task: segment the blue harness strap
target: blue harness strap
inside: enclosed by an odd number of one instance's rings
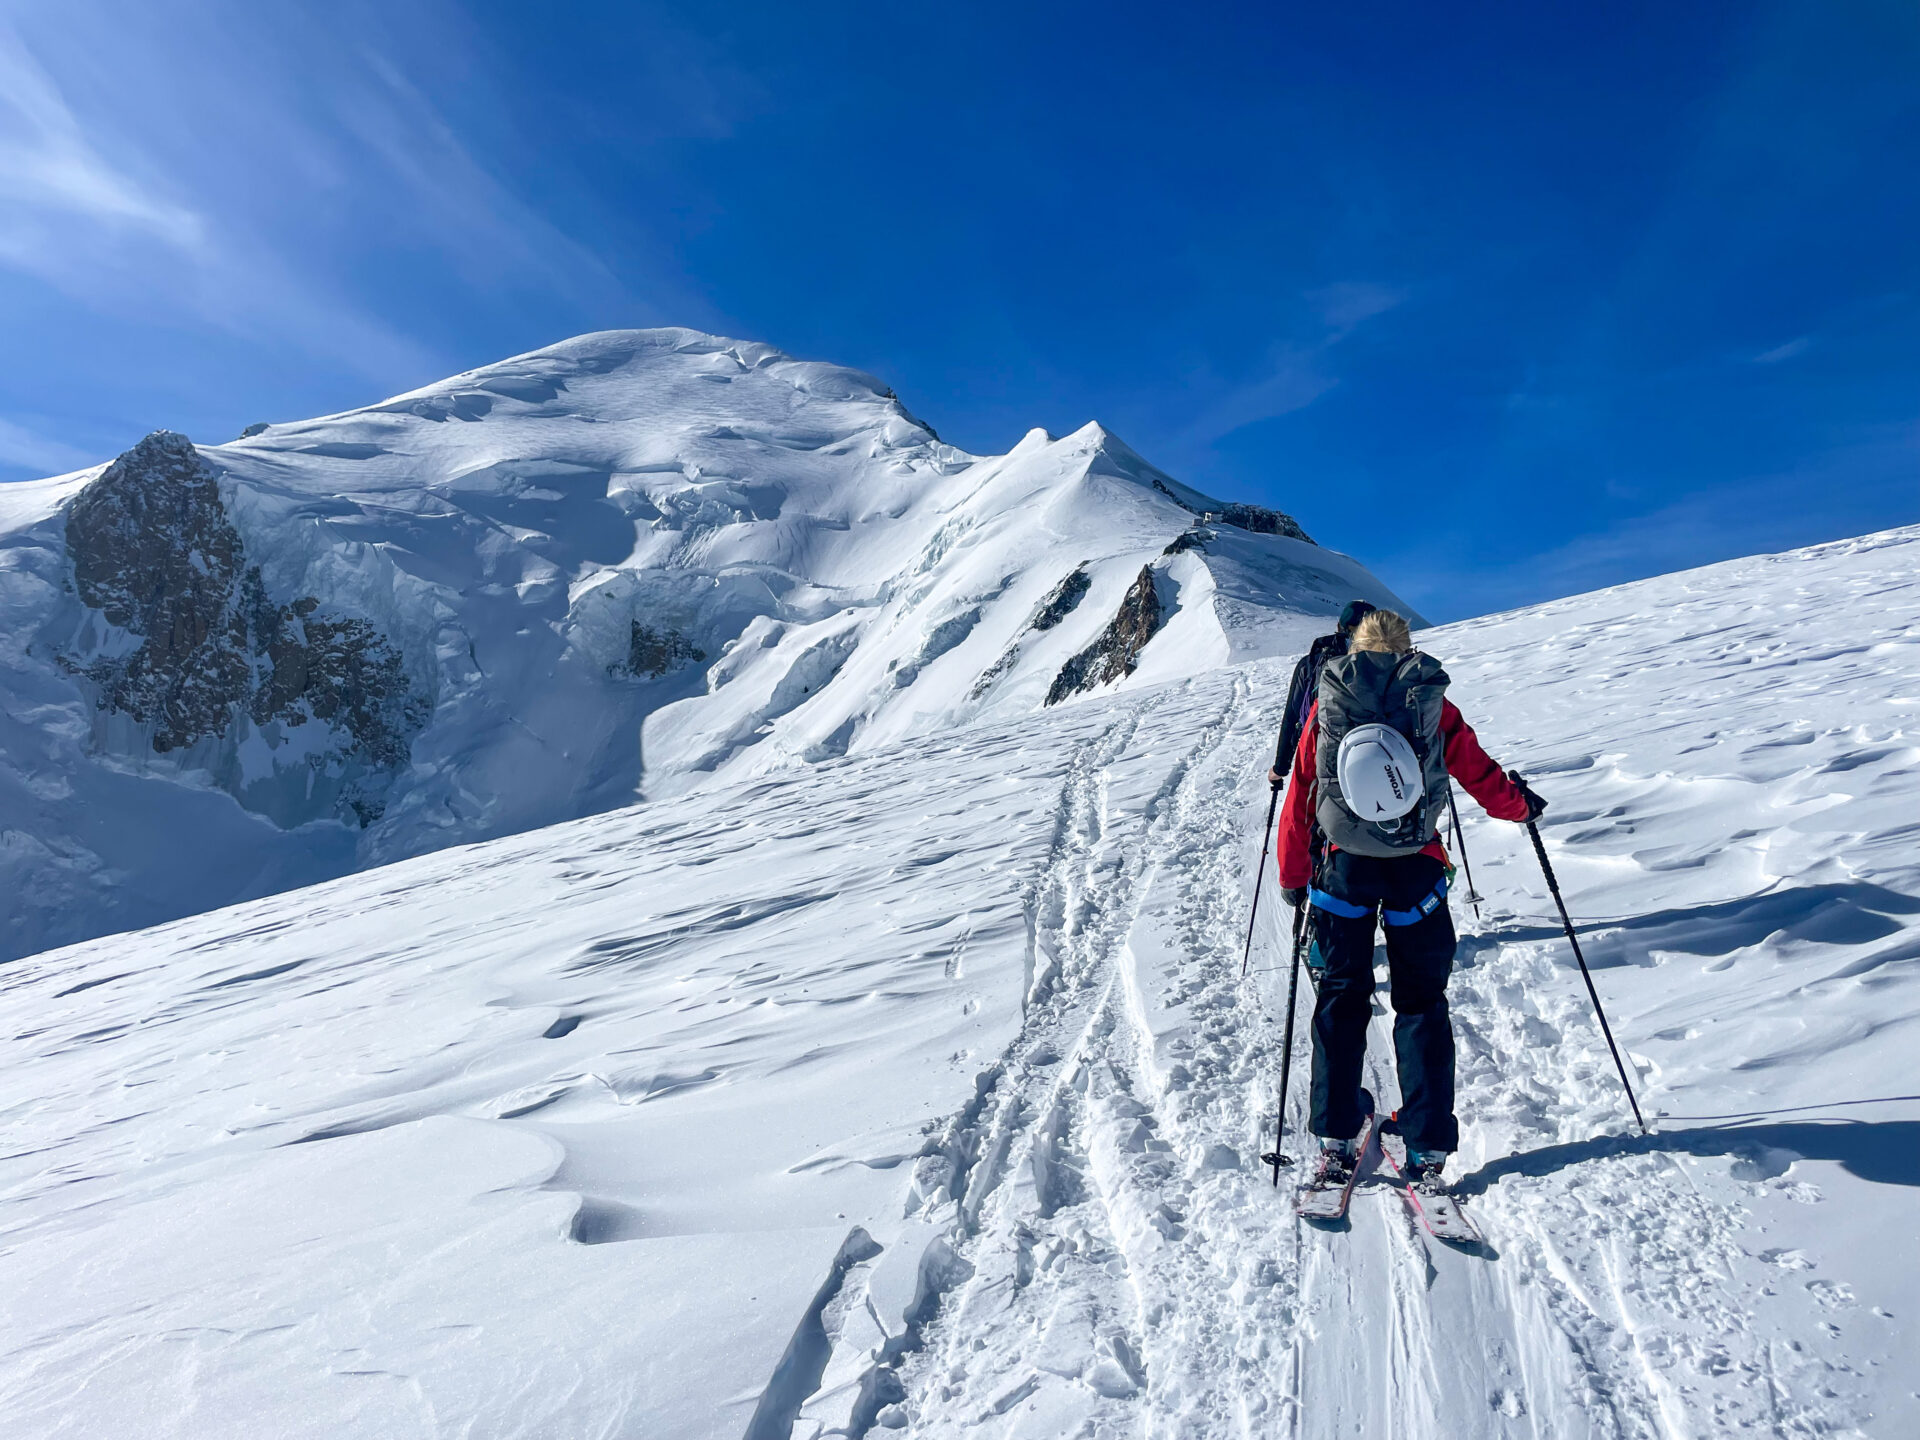
[[[1413,908],[1399,911],[1388,910],[1383,912],[1383,920],[1387,925],[1406,926],[1416,924],[1428,917],[1439,907],[1446,897],[1448,889],[1448,878],[1444,874],[1432,891]]]
[[[1373,915],[1373,907],[1358,905],[1331,895],[1314,886],[1309,888],[1309,901],[1312,906],[1337,916],[1350,919],[1369,918]]]
[[[1416,924],[1428,917],[1440,906],[1448,892],[1448,881],[1444,874],[1432,891],[1412,908],[1404,910],[1384,910],[1380,918],[1388,925],[1405,926]],[[1338,917],[1353,919],[1372,918],[1373,906],[1363,906],[1332,895],[1316,887],[1309,887],[1309,904]]]

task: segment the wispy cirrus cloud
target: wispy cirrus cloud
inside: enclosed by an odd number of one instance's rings
[[[1272,351],[1266,372],[1251,380],[1221,389],[1197,412],[1182,438],[1189,444],[1205,446],[1247,426],[1303,409],[1336,386],[1338,381],[1325,363],[1324,346],[1282,345]]]
[[[1306,408],[1339,384],[1333,360],[1333,350],[1365,322],[1398,306],[1406,298],[1402,290],[1372,282],[1339,282],[1310,290],[1302,296],[1314,318],[1318,332],[1309,339],[1280,342],[1269,350],[1265,367],[1254,377],[1236,384],[1208,386],[1213,392],[1179,436],[1183,444],[1194,447],[1205,447],[1240,429]]]
[[[1809,336],[1804,335],[1768,349],[1752,356],[1751,363],[1762,365],[1774,365],[1793,359],[1806,352],[1811,346],[1813,339]]]
[[[19,478],[48,476],[69,472],[97,463],[102,457],[38,433],[33,429],[0,416],[0,471],[12,469],[20,473]]]
[[[66,265],[59,250],[72,242],[76,227],[114,235],[135,234],[187,253],[203,250],[207,227],[198,212],[152,192],[144,183],[104,157],[90,140],[51,76],[31,55],[15,30],[0,24],[0,262],[39,273],[57,273]]]
[[[1835,438],[1831,448],[1773,471],[1759,472],[1686,494],[1671,476],[1651,475],[1624,487],[1635,493],[1673,495],[1679,498],[1619,513],[1564,540],[1516,557],[1480,549],[1475,541],[1438,548],[1423,540],[1418,552],[1401,558],[1413,578],[1405,590],[1427,613],[1452,620],[1533,603],[1545,596],[1573,594],[1747,555],[1779,551],[1913,523],[1913,476],[1920,471],[1920,422],[1901,422],[1861,427]],[[1810,524],[1803,503],[1808,493],[1830,497],[1817,522]]]
[[[1329,331],[1324,342],[1331,345],[1344,338],[1364,322],[1397,307],[1407,296],[1402,289],[1378,283],[1349,281],[1330,284],[1308,291],[1305,297]]]
[[[186,11],[72,0],[58,8],[23,7],[0,23],[0,266],[34,278],[95,312],[129,324],[157,324],[260,343],[403,389],[455,367],[418,316],[524,305],[575,318],[581,328],[661,307],[678,319],[705,308],[681,302],[670,276],[649,284],[653,302],[637,301],[604,261],[520,195],[495,164],[507,153],[530,154],[503,108],[464,101],[508,89],[461,11],[435,0],[395,10],[360,3],[262,8],[215,0]],[[451,114],[449,94],[473,113]]]

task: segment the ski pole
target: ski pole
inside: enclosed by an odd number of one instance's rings
[[[1477,924],[1481,921],[1480,903],[1482,899],[1474,884],[1457,806],[1457,799],[1450,779],[1448,780],[1449,800],[1456,848],[1459,852],[1468,882],[1467,900],[1474,908]]]
[[[1251,907],[1243,955],[1242,978],[1246,975],[1249,963],[1255,923],[1267,856],[1280,796],[1280,788],[1273,787],[1264,829],[1261,853],[1256,872],[1256,884]]]
[[[1574,953],[1637,1122],[1644,1136],[1648,1132],[1598,995],[1577,940],[1574,929],[1536,824],[1529,820],[1526,825],[1545,878],[1563,921],[1566,934]]]
[[[1261,1157],[1272,1166],[1274,1187],[1278,1187],[1280,1167],[1293,1163],[1282,1151],[1286,1097],[1288,1092],[1294,1033],[1298,982],[1305,937],[1307,905],[1303,904],[1295,911],[1293,936],[1291,973],[1288,990],[1287,1013],[1283,1043],[1283,1056],[1275,1147],[1272,1153]]]

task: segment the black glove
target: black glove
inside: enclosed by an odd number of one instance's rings
[[[1296,909],[1305,904],[1308,896],[1308,887],[1287,887],[1282,889],[1281,893],[1283,901],[1290,907]]]
[[[1522,823],[1530,824],[1537,820],[1547,807],[1548,802],[1530,787],[1517,770],[1508,770],[1508,777],[1522,793],[1527,805],[1527,813]]]

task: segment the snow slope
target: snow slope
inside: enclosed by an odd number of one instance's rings
[[[1253,1157],[1270,1143],[1284,969],[1284,913],[1268,901],[1250,981],[1238,956],[1285,662],[1252,662],[1008,720],[422,858],[0,969],[7,1147],[0,1168],[0,1432],[41,1436],[1001,1436],[1909,1436],[1918,1428],[1920,877],[1913,798],[1920,765],[1920,528],[1693,571],[1425,634],[1492,752],[1526,771],[1552,803],[1542,826],[1656,1133],[1637,1139],[1523,833],[1466,811],[1483,918],[1464,907],[1455,999],[1466,1142],[1454,1170],[1489,1243],[1471,1254],[1424,1241],[1383,1182],[1365,1183],[1341,1232],[1303,1227]],[[1375,1053],[1371,1085],[1391,1104],[1392,1069]]]
[[[259,895],[364,866],[786,768],[1043,708],[1074,656],[1102,654],[1082,688],[1138,686],[1301,646],[1347,598],[1394,599],[1360,564],[1308,542],[1285,515],[1206,499],[1158,471],[1096,424],[1057,440],[1036,429],[1006,456],[976,457],[942,443],[872,376],[682,329],[591,334],[347,414],[271,426],[225,446],[152,438],[109,469],[0,490],[0,878],[9,900],[0,958]],[[1107,631],[1143,576],[1160,625],[1137,653],[1121,653]]]

